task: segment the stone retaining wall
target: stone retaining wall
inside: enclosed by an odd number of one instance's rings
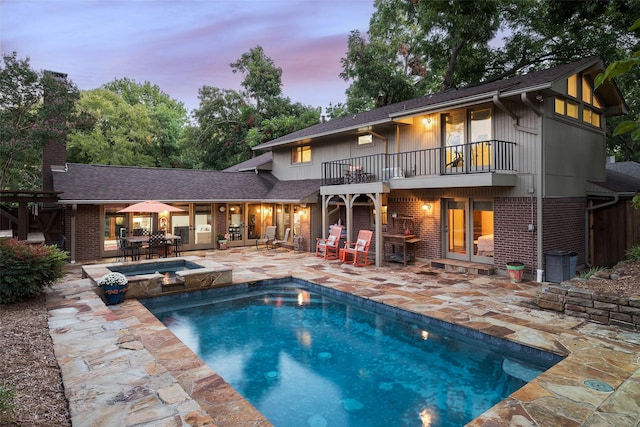
[[[633,330],[640,330],[640,295],[626,297],[598,294],[586,289],[578,288],[565,284],[553,285],[543,288],[537,299],[537,304],[540,308],[563,312],[568,315],[584,318],[598,323],[617,326]]]

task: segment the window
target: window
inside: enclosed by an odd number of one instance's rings
[[[358,138],[358,145],[372,144],[373,140],[372,134],[366,134],[364,135],[359,135]]]
[[[485,109],[473,110],[470,111],[470,142],[480,142],[489,140],[492,133],[491,111],[490,107]]]
[[[575,74],[568,78],[568,86],[567,91],[568,95],[574,98],[578,98],[578,76],[579,75]]]
[[[566,105],[566,115],[573,118],[577,119],[578,117],[578,104],[567,100]]]
[[[580,117],[580,111],[582,111],[582,121],[596,127],[601,127],[602,114],[589,106],[592,106],[598,109],[602,109],[602,106],[594,93],[592,84],[586,77],[577,74],[570,76],[567,80],[567,95],[583,102],[579,103],[559,97],[555,97],[555,113],[577,119]],[[580,88],[580,94],[577,92]]]
[[[582,98],[583,102],[590,104],[592,103],[592,97],[593,93],[592,92],[591,87],[586,79],[582,78]]]
[[[600,127],[601,119],[601,114],[597,112],[585,107],[583,113],[583,121],[596,127]]]
[[[300,146],[292,148],[292,164],[307,163],[311,162],[311,147],[307,145],[308,146]]]

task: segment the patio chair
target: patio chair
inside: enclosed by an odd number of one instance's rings
[[[369,230],[360,230],[356,242],[345,242],[344,248],[340,249],[340,260],[346,263],[349,256],[353,256],[353,264],[357,266],[364,266],[372,264],[374,261],[369,259],[369,251],[372,238],[373,232]]]
[[[183,250],[184,242],[188,240],[188,235],[189,231],[187,227],[174,227],[174,233],[177,237],[173,239],[173,252],[176,257],[183,255]]]
[[[281,240],[275,239],[272,243],[272,247],[277,247],[282,246],[286,247],[291,246],[292,248],[292,245],[289,241],[289,237],[291,229],[288,226],[285,230],[284,238]]]
[[[256,249],[259,249],[259,244],[265,244],[266,249],[269,249],[269,246],[271,243],[273,248],[273,241],[275,240],[277,227],[275,226],[267,226],[266,229],[264,237],[260,239],[256,239]]]
[[[161,255],[166,256],[166,244],[167,246],[166,239],[164,233],[160,234],[152,234],[149,236],[147,248],[147,259],[150,259],[154,257],[154,255],[158,255],[159,258]]]
[[[130,244],[128,241],[118,237],[117,241],[118,251],[116,260],[119,261],[121,260],[126,262],[127,257],[131,257],[132,261],[139,259],[140,252],[139,249],[140,247],[138,245]]]
[[[328,260],[333,260],[338,259],[338,251],[340,240],[341,235],[343,227],[338,225],[334,225],[330,227],[330,233],[327,239],[321,238],[317,238],[316,247],[316,256],[324,258]]]

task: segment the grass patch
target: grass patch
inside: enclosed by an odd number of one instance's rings
[[[626,250],[625,254],[628,260],[632,261],[636,261],[640,260],[640,245],[636,245]]]
[[[579,277],[583,279],[588,279],[596,274],[601,271],[606,270],[602,267],[591,267],[591,268],[580,273],[578,276]]]
[[[11,424],[14,420],[15,408],[13,400],[15,396],[15,393],[12,386],[5,383],[0,383],[0,425]]]

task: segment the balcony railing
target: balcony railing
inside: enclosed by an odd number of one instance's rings
[[[336,185],[369,182],[387,181],[391,179],[410,177],[424,177],[440,175],[470,174],[500,171],[514,171],[514,156],[516,144],[511,142],[496,140],[490,140],[461,145],[442,147],[391,154],[380,154],[364,156],[332,161],[323,163],[323,185]]]

